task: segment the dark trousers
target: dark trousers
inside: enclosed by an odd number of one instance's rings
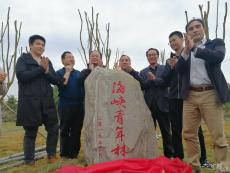
[[[60,156],[63,157],[72,158],[76,158],[80,150],[81,144],[80,140],[84,117],[84,111],[83,106],[79,106],[77,107],[59,108],[60,128]]]
[[[177,157],[183,160],[184,156],[183,144],[182,137],[182,127],[183,117],[182,119],[183,113],[183,100],[179,99],[170,99],[169,102],[169,115],[171,124],[172,140],[172,144],[174,151],[173,157],[175,158]]]
[[[29,162],[34,160],[35,154],[35,143],[37,135],[38,130],[38,126],[34,127],[23,126],[24,130],[25,130],[24,141],[24,152],[25,162]],[[45,125],[45,128],[47,132],[46,147],[46,151],[48,156],[55,156],[56,154],[56,150],[58,139],[58,134],[59,128],[58,124],[53,124],[55,125]]]
[[[164,156],[171,158],[173,156],[173,152],[171,136],[170,127],[169,114],[167,112],[163,112],[155,105],[157,104],[153,104],[149,107],[152,114],[153,120],[156,119],[158,123],[162,136],[163,144]]]
[[[201,163],[205,161],[207,158],[206,153],[206,149],[205,142],[202,129],[200,125],[198,132],[198,135],[200,146],[201,155],[200,160]]]

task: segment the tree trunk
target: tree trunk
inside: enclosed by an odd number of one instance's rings
[[[3,116],[2,107],[0,103],[0,137],[2,134],[2,124]]]

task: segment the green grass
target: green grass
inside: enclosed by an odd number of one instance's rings
[[[3,126],[1,131],[0,140],[0,157],[4,157],[18,152],[22,152],[22,151],[24,132],[22,127],[17,127],[14,122],[6,122],[8,123],[3,123]],[[43,146],[45,145],[45,139],[42,135],[47,135],[46,134],[44,128],[45,127],[41,127],[37,136],[36,143],[36,147]],[[39,134],[43,134],[41,135]]]
[[[55,170],[62,167],[66,165],[73,165],[82,166],[82,167],[86,164],[84,160],[83,154],[83,150],[81,149],[79,157],[79,159],[70,160],[66,160],[64,161],[59,158],[59,160],[55,163],[51,164],[47,164],[47,158],[37,161],[34,166],[25,166],[25,165],[7,170],[8,171],[3,171],[3,173],[50,173],[55,172]],[[21,152],[22,150],[23,131],[21,127],[16,127],[16,129],[14,123],[6,123],[2,132],[3,132],[1,137],[0,138],[0,157],[6,156],[17,152]],[[202,125],[203,129],[206,143],[207,155],[209,161],[214,162],[215,162],[213,155],[212,145],[211,138],[209,134],[205,125]],[[229,145],[230,143],[230,122],[226,122],[225,129],[226,135],[227,137]],[[40,135],[38,135],[38,138],[36,143],[38,147],[39,146],[45,145],[45,139]],[[162,154],[162,143],[161,139],[159,140],[158,141],[158,146],[161,156]],[[213,173],[216,171],[212,170],[204,169],[201,171],[204,173]],[[39,130],[42,134],[46,135],[44,128],[40,128],[40,130]],[[15,129],[16,130],[10,131],[8,131],[11,129]],[[160,133],[158,128],[158,134]],[[7,135],[5,134],[3,133],[7,133]],[[186,157],[185,160],[186,162]]]

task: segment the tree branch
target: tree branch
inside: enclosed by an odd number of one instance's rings
[[[79,16],[81,21],[80,32],[80,44],[83,51],[84,57],[86,64],[88,63],[85,49],[83,45],[82,35],[83,25],[83,21],[81,13],[79,9],[78,10]]]
[[[188,13],[189,12],[185,11],[186,23],[188,23]]]
[[[228,6],[226,1],[225,3],[225,12],[223,26],[223,40],[225,40],[226,24],[227,15],[228,11]]]
[[[217,12],[216,17],[216,28],[215,33],[216,39],[218,36],[218,30],[219,16],[219,0],[217,0],[217,7],[216,11],[217,9],[216,14]]]

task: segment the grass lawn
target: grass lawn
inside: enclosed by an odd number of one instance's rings
[[[11,123],[5,123],[2,131],[2,135],[0,138],[0,157],[2,157],[22,151],[23,131],[24,130],[20,127],[15,127],[15,124]],[[22,166],[10,169],[6,171],[3,171],[3,173],[45,173],[54,172],[56,169],[61,167],[65,165],[74,165],[83,166],[85,165],[82,148],[79,157],[79,159],[69,160],[67,160],[63,161],[59,159],[59,161],[53,164],[47,164],[47,160],[46,159],[38,160],[34,166]],[[214,162],[215,162],[213,156],[212,144],[210,136],[205,125],[202,125],[206,142],[207,156],[209,161]],[[45,145],[45,140],[43,136],[38,134],[37,140],[36,143],[36,147]],[[228,141],[229,145],[230,143],[230,122],[226,122],[225,127],[225,131]],[[161,139],[159,140],[158,141],[158,147],[160,151],[161,156],[162,154],[162,143]],[[215,171],[213,170],[203,169],[202,173],[214,173]],[[42,126],[39,130],[40,133],[46,135],[46,133],[43,127]],[[158,134],[160,133],[158,129]],[[186,157],[185,160],[186,162]]]
[[[24,131],[22,127],[19,127],[15,126],[15,123],[3,123],[3,125],[0,137],[0,157],[4,157],[15,153],[22,152],[23,140],[24,135]],[[45,145],[45,138],[41,135],[46,135],[45,130],[44,132],[44,127],[42,127],[39,129],[39,133],[41,133],[37,135],[36,145],[37,145],[36,147]]]

